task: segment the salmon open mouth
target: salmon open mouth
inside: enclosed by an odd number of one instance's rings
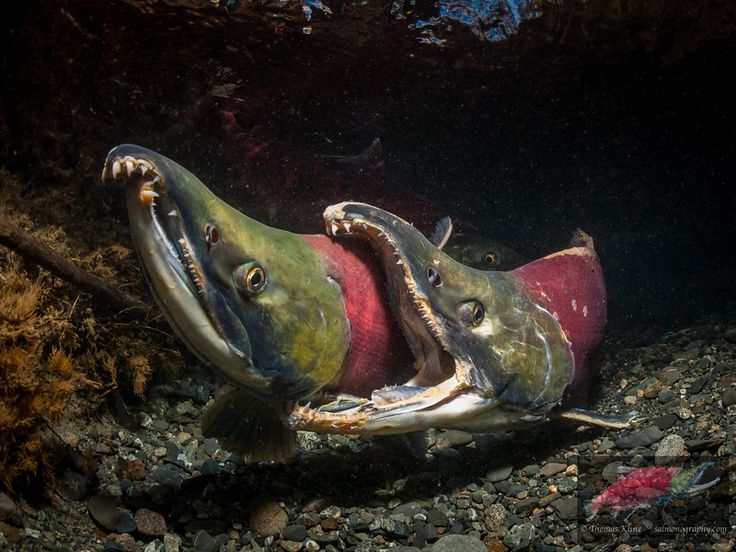
[[[378,255],[385,272],[391,306],[401,323],[405,338],[415,358],[416,374],[405,384],[418,387],[427,387],[439,384],[455,374],[457,366],[445,338],[445,331],[438,322],[427,297],[422,294],[413,273],[410,269],[406,253],[378,226],[364,219],[353,217],[349,220],[345,219],[338,204],[327,209],[324,214],[327,234],[334,237],[353,236],[367,241]]]
[[[415,374],[402,385],[384,387],[374,390],[370,400],[336,396],[333,402],[314,408],[310,405],[296,405],[290,419],[291,427],[326,432],[344,432],[381,434],[400,433],[432,427],[447,427],[468,415],[494,408],[497,403],[494,397],[485,395],[468,384],[465,376],[473,370],[472,360],[453,354],[445,328],[411,269],[407,251],[403,250],[376,219],[380,211],[364,204],[343,203],[327,207],[324,216],[327,234],[334,237],[363,240],[368,242],[379,258],[385,273],[391,307],[400,325],[407,343],[415,358]],[[362,217],[353,210],[347,214],[342,208],[347,205],[353,208],[374,209],[371,216]],[[440,285],[440,276],[429,271],[428,279],[436,285]]]
[[[223,328],[238,326],[238,319],[227,307],[224,299],[215,286],[211,286],[187,236],[184,220],[189,215],[170,188],[169,181],[176,181],[164,158],[139,146],[123,145],[115,148],[108,154],[101,179],[118,181],[126,184],[126,196],[133,239],[147,279],[157,303],[176,335],[203,361],[231,368],[231,373],[236,381],[243,378],[244,368],[252,365],[250,345],[244,328],[227,332]],[[257,374],[247,373],[247,380],[250,385],[258,382]]]

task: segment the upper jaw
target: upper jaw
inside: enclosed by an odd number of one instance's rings
[[[420,233],[412,228],[411,240],[397,241],[402,238],[403,226],[409,224],[391,214],[366,204],[350,202],[345,202],[327,207],[323,215],[327,234],[335,237],[350,235],[366,238],[381,257],[388,279],[390,297],[410,347],[416,358],[417,373],[407,384],[419,386],[433,386],[455,375],[461,375],[469,369],[469,360],[454,354],[447,337],[447,331],[440,315],[434,310],[421,282],[417,281],[416,272],[412,267],[414,252],[403,246],[410,242],[421,250],[425,247],[433,247]]]

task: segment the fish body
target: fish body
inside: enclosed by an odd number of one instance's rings
[[[607,418],[599,414],[561,409],[564,394],[584,373],[589,351],[599,343],[605,322],[605,293],[596,258],[591,241],[582,236],[572,247],[509,272],[479,271],[452,259],[411,224],[382,209],[356,202],[329,207],[324,216],[329,235],[301,235],[264,225],[223,202],[189,171],[168,158],[139,146],[123,145],[110,151],[102,177],[125,182],[132,236],[154,297],[176,334],[196,355],[228,380],[229,389],[206,409],[202,423],[203,435],[219,438],[224,447],[255,459],[283,459],[295,452],[295,430],[370,434],[405,433],[436,427],[456,427],[479,431],[537,424],[555,416],[616,427],[628,424],[631,418]],[[568,288],[585,301],[587,315],[567,312]],[[346,239],[352,233],[363,239]]]
[[[610,511],[615,517],[622,512],[633,512],[641,508],[646,508],[656,505],[664,505],[678,497],[696,494],[718,483],[718,477],[703,484],[698,484],[706,471],[713,466],[713,462],[706,462],[691,468],[684,468],[673,466],[656,466],[637,468],[625,468],[619,471],[620,479],[603,490],[589,502],[583,505],[587,521],[591,521],[600,511]]]
[[[321,431],[382,434],[424,430],[433,427],[457,428],[473,431],[488,431],[531,426],[557,416],[612,427],[626,427],[633,416],[608,417],[594,412],[563,408],[566,392],[587,382],[590,356],[602,339],[606,320],[606,297],[601,268],[590,237],[577,231],[571,247],[527,264],[511,272],[480,271],[457,262],[406,221],[375,206],[354,202],[346,202],[327,207],[324,217],[328,234],[341,238],[368,241],[379,256],[386,272],[390,300],[415,359],[415,375],[398,389],[389,387],[374,391],[370,401],[356,407],[339,408],[339,402],[326,409],[298,406],[290,418],[291,427]],[[579,313],[571,304],[577,299],[583,300]]]

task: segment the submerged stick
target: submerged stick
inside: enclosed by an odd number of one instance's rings
[[[144,315],[150,311],[150,306],[139,299],[120,290],[101,278],[89,272],[70,261],[36,238],[18,228],[6,221],[0,220],[0,244],[20,254],[24,257],[41,266],[62,279],[97,297],[105,300],[116,306],[137,311]]]

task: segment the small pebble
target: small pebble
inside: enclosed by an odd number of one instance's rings
[[[89,498],[87,502],[87,507],[92,517],[96,522],[109,531],[115,531],[123,512],[117,505],[115,499],[109,496],[96,495]]]
[[[473,441],[473,437],[470,433],[458,430],[446,430],[437,434],[436,441],[436,448],[447,448],[467,445]]]
[[[661,430],[666,430],[673,426],[677,422],[678,416],[673,413],[669,413],[652,420],[652,424],[657,427]]]
[[[485,479],[493,483],[504,481],[512,474],[513,468],[511,465],[496,468],[486,473]]]
[[[294,541],[304,541],[307,537],[307,531],[305,526],[301,524],[291,524],[293,525],[288,525],[282,530],[281,534],[282,538],[287,540]]]
[[[14,514],[17,508],[15,503],[5,492],[0,492],[0,520],[6,520]]]
[[[118,521],[116,529],[117,533],[131,533],[138,528],[137,524],[134,518],[130,516],[127,512],[123,512]]]
[[[528,546],[535,533],[534,526],[529,523],[522,523],[522,524],[513,525],[503,540],[504,544],[513,550],[520,550],[528,548]]]
[[[668,465],[679,458],[681,458],[687,451],[685,441],[681,436],[675,434],[664,436],[659,445],[659,446],[655,454],[655,465]]]
[[[498,532],[503,527],[508,514],[508,512],[504,506],[500,504],[494,504],[483,510],[483,517],[485,526],[488,531],[492,533]]]
[[[722,392],[721,396],[721,400],[723,408],[727,408],[735,404],[736,404],[736,389],[729,387]]]
[[[218,547],[218,543],[208,532],[204,530],[199,530],[196,534],[193,541],[194,549],[198,552],[215,552]]]
[[[427,521],[431,524],[436,527],[448,527],[449,523],[448,517],[442,512],[436,509],[430,509],[427,514]]]
[[[144,535],[156,537],[163,537],[167,531],[167,525],[164,517],[160,514],[146,508],[140,508],[135,515],[135,522],[137,523],[139,532]]]
[[[616,446],[620,449],[628,449],[638,447],[646,447],[660,440],[665,435],[657,426],[651,426],[644,429],[627,435],[615,441]]]
[[[249,525],[254,532],[262,536],[266,536],[279,534],[286,526],[288,522],[288,515],[277,501],[270,500],[266,500],[262,502],[259,501],[251,504],[251,512]]]
[[[442,537],[432,546],[432,552],[488,552],[486,545],[478,538],[466,535],[455,534],[451,534]]]
[[[546,477],[550,477],[566,470],[568,466],[567,464],[554,462],[550,462],[541,467],[539,471],[539,475]]]
[[[172,533],[168,533],[163,536],[164,552],[179,552],[181,545],[181,538],[176,534]]]
[[[281,548],[287,552],[300,552],[303,546],[301,542],[292,541],[288,540],[281,540],[279,544]]]
[[[566,498],[561,498],[552,502],[551,505],[557,512],[560,518],[564,520],[571,520],[576,518],[578,514],[579,500],[575,497],[564,497]]]

